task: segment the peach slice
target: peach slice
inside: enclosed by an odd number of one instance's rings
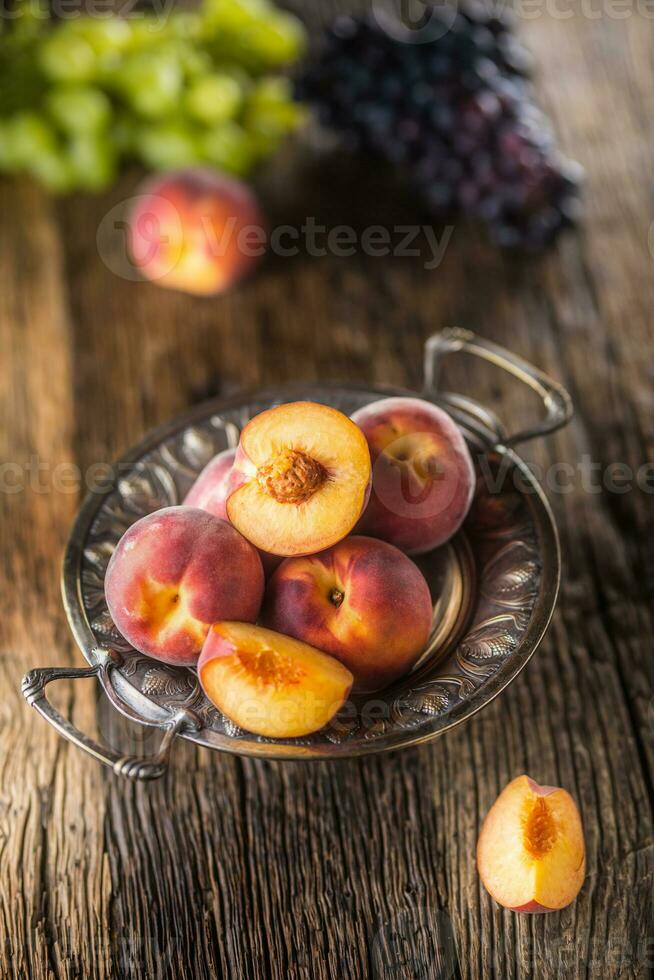
[[[581,818],[575,802],[565,790],[550,786],[540,786],[525,774],[513,780],[502,792],[489,811],[483,824],[477,847],[477,866],[483,884],[497,903],[514,911],[534,913],[562,909],[571,903],[579,893],[585,877],[585,849]]]
[[[202,510],[183,506],[176,506],[159,510],[137,521],[121,538],[110,560],[105,577],[106,600],[115,625],[123,636],[138,650],[157,659],[176,665],[190,666],[196,663],[211,624],[227,616],[254,622],[257,616],[263,593],[264,577],[260,559],[255,548],[228,523]]]
[[[373,484],[370,502],[356,532],[384,539],[409,554],[424,553],[444,543],[459,529],[471,505],[475,486],[475,474],[472,459],[461,430],[446,412],[426,400],[408,397],[392,397],[368,404],[353,414],[352,419],[362,430],[369,444],[373,467]]]
[[[372,538],[352,536],[316,555],[286,559],[269,580],[265,595],[262,616],[265,625],[315,646],[336,657],[352,671],[358,691],[370,692],[386,686],[409,670],[425,647],[429,637],[433,611],[429,588],[420,570],[407,556],[391,545]]]
[[[198,675],[207,697],[229,718],[237,725],[256,734],[277,738],[300,737],[317,731],[329,722],[348,697],[353,681],[352,674],[338,661],[306,644],[267,629],[238,622],[218,622],[213,625],[206,639],[198,664]]]
[[[277,555],[288,556],[308,554],[325,549],[345,537],[354,526],[364,510],[369,494],[371,469],[370,456],[365,437],[353,422],[334,408],[310,402],[295,402],[274,407],[253,418],[243,430],[232,472],[227,500],[227,514],[233,525],[258,548]]]

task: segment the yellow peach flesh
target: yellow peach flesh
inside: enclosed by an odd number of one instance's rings
[[[158,637],[158,642],[165,643],[168,636],[174,635],[177,631],[186,632],[201,647],[207,634],[208,624],[199,621],[190,614],[183,586],[166,586],[148,577],[141,585],[139,599],[135,605],[135,612],[143,621],[152,635]]]
[[[571,903],[579,892],[585,876],[585,852],[581,820],[575,802],[565,790],[558,788],[541,788],[526,776],[521,776],[511,782],[500,795],[485,819],[478,843],[477,858],[479,872],[486,889],[499,904],[515,910],[544,911],[560,909]]]
[[[279,406],[262,413],[250,422],[243,432],[235,466],[236,477],[227,502],[229,520],[258,548],[278,555],[291,556],[321,551],[346,536],[353,528],[364,509],[369,491],[371,464],[366,440],[356,425],[335,409],[309,402],[299,402]]]
[[[319,730],[336,714],[349,694],[353,682],[352,674],[338,661],[306,644],[264,628],[236,622],[215,623],[210,631],[198,665],[199,676],[206,694],[215,705],[236,724],[245,729],[264,736],[280,738],[300,737]]]

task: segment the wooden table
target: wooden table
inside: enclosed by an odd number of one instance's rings
[[[117,278],[99,258],[95,234],[105,212],[132,193],[134,174],[105,197],[53,201],[28,182],[0,183],[0,305],[2,433],[2,595],[0,682],[0,976],[13,978],[380,977],[643,977],[654,963],[653,886],[654,631],[653,590],[654,332],[653,186],[654,150],[652,20],[632,7],[622,20],[598,4],[599,16],[558,17],[543,7],[539,15],[519,27],[539,61],[538,94],[555,123],[564,150],[584,163],[588,175],[584,227],[539,261],[513,261],[490,249],[474,231],[456,226],[441,266],[427,272],[423,258],[271,258],[247,286],[212,302]],[[385,757],[313,766],[256,763],[178,746],[169,778],[148,786],[116,778],[56,736],[25,704],[19,692],[21,674],[34,665],[80,663],[60,605],[58,578],[62,549],[80,498],[74,469],[112,459],[150,428],[205,397],[265,383],[322,378],[420,385],[421,344],[432,331],[452,324],[470,327],[523,355],[563,382],[573,394],[577,414],[571,427],[529,452],[539,467],[590,460],[600,477],[616,460],[636,470],[649,463],[649,491],[591,492],[576,474],[570,492],[549,493],[562,536],[564,572],[559,608],[540,652],[509,690],[471,723],[426,747]],[[509,778],[526,771],[539,781],[563,785],[579,800],[585,824],[589,875],[578,901],[561,913],[529,918],[498,910],[480,885],[473,858],[481,819]],[[294,147],[262,178],[262,194],[272,220],[293,223],[313,214],[323,224],[393,224],[419,220],[412,197],[389,186],[386,178],[304,145]],[[153,747],[106,708],[92,684],[59,686],[58,702],[78,726],[131,747]],[[449,377],[513,421],[535,409],[523,391],[462,360]]]

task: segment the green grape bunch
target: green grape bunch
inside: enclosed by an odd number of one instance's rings
[[[96,193],[111,185],[124,161],[137,160],[153,171],[189,165],[207,165],[244,177],[257,163],[274,152],[285,135],[297,128],[305,116],[284,71],[305,51],[305,32],[299,20],[266,0],[202,0],[200,8],[159,14],[140,12],[128,18],[84,15],[56,22],[49,21],[39,0],[22,0],[12,21],[0,24],[0,173],[28,173],[53,192],[64,193],[77,189]]]

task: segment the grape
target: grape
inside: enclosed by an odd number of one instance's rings
[[[35,157],[27,168],[28,172],[42,184],[48,190],[55,193],[66,193],[72,190],[76,184],[76,177],[73,166],[67,156],[58,149],[52,149]]]
[[[312,62],[298,82],[297,94],[315,106],[322,121],[340,132],[346,145],[402,166],[438,220],[460,214],[484,222],[491,238],[502,246],[535,251],[549,244],[573,219],[578,190],[568,164],[557,157],[548,124],[534,105],[525,75],[529,62],[508,32],[506,22],[464,2],[448,18],[448,30],[429,43],[407,44],[386,34],[372,18],[339,20],[330,28],[322,56]],[[434,7],[433,17],[442,16]]]
[[[202,33],[202,20],[199,14],[193,11],[176,11],[171,14],[165,29],[168,36],[178,39],[187,40],[194,43],[198,41]]]
[[[269,69],[290,63],[302,55],[305,45],[305,35],[303,26],[293,15],[284,13],[275,13],[274,17],[260,24],[254,25],[248,29],[245,39],[247,50],[247,62],[259,63],[260,68]]]
[[[195,133],[179,123],[170,122],[168,123],[150,124],[143,127],[137,137],[137,149],[140,156],[146,164],[156,170],[162,170],[190,165],[198,162],[199,158],[198,140]]]
[[[114,16],[100,19],[86,16],[66,22],[66,29],[84,39],[98,56],[115,55],[126,49],[130,43],[132,36],[130,22],[119,17]]]
[[[49,92],[46,99],[46,104],[51,117],[63,131],[72,134],[88,132],[94,133],[107,127],[111,118],[112,112],[111,102],[101,89],[89,86],[58,86]]]
[[[86,39],[77,35],[66,27],[54,29],[44,40],[41,45],[39,62],[42,69],[48,77],[55,81],[74,82],[85,82],[93,79],[96,72],[97,62],[96,55],[92,47]]]
[[[8,24],[0,21],[0,170],[29,173],[51,190],[102,189],[112,180],[121,161],[134,156],[155,169],[205,163],[239,174],[247,173],[257,160],[271,152],[285,133],[297,126],[303,114],[294,101],[287,81],[265,74],[295,57],[305,43],[302,27],[292,15],[278,11],[270,0],[200,0],[200,9],[174,11],[164,18],[159,12],[146,12],[135,18],[78,16],[48,22],[47,0],[14,0],[21,15]]]
[[[248,97],[245,113],[245,125],[248,131],[263,139],[264,147],[267,138],[274,140],[295,129],[305,116],[302,106],[292,100],[292,86],[286,78],[276,77],[266,77],[257,83]]]
[[[217,123],[233,118],[240,108],[243,98],[241,89],[237,81],[228,75],[214,74],[199,78],[191,85],[186,94],[185,104],[188,112],[194,118],[207,124]]]
[[[183,72],[186,78],[192,81],[197,78],[211,74],[213,70],[213,62],[208,52],[185,41],[177,41],[175,45],[175,52]]]
[[[14,10],[15,18],[12,23],[12,31],[15,36],[19,35],[25,38],[37,36],[41,31],[44,24],[49,19],[49,12],[46,0],[23,0]]]
[[[140,19],[130,21],[130,39],[126,49],[127,52],[137,52],[153,48],[160,45],[166,37],[166,30],[160,19],[149,15],[144,15]]]
[[[249,27],[258,22],[264,22],[272,9],[264,0],[205,0],[202,9],[202,16],[204,24],[210,28],[211,32],[224,32],[237,33]]]
[[[180,66],[176,58],[166,51],[147,51],[130,56],[121,67],[118,83],[129,103],[136,112],[148,118],[160,118],[173,113],[178,106],[182,90],[183,78]]]
[[[117,166],[116,153],[110,141],[104,134],[80,134],[73,137],[69,146],[70,158],[78,186],[91,191],[98,191],[108,187],[115,178]]]
[[[5,163],[8,169],[16,170],[30,167],[34,160],[40,156],[56,151],[57,145],[56,135],[49,123],[34,112],[23,112],[15,115],[6,121],[4,128],[5,143],[4,152]]]
[[[201,148],[206,161],[220,168],[236,175],[246,174],[251,168],[256,158],[256,145],[240,125],[232,122],[226,122],[213,128],[201,136]]]

